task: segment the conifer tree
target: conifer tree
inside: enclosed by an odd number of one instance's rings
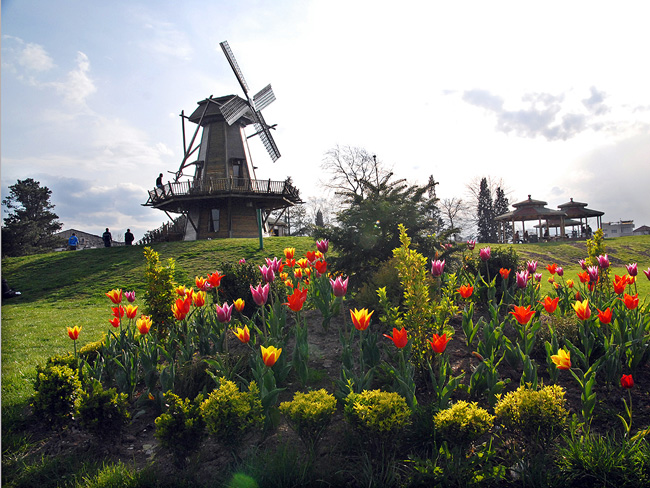
[[[478,196],[477,215],[478,237],[479,242],[487,243],[488,242],[496,242],[497,239],[495,223],[494,219],[495,215],[491,192],[486,178],[481,178],[479,194]]]

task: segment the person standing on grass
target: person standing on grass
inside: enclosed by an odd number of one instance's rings
[[[127,230],[124,237],[125,239],[125,245],[127,246],[131,246],[134,240],[134,236],[131,232],[130,229],[127,229]]]
[[[110,234],[109,228],[106,228],[106,229],[102,236],[102,239],[104,243],[105,247],[111,247],[112,237],[111,232]]]
[[[74,232],[73,232],[68,241],[69,249],[71,251],[73,251],[77,249],[78,242],[79,242],[77,237]]]

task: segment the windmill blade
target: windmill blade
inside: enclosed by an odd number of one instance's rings
[[[253,117],[255,120],[254,125],[255,129],[258,133],[268,153],[273,161],[274,162],[281,156],[276,144],[269,130],[267,125],[264,120],[262,114],[258,111],[253,112]]]
[[[234,72],[243,91],[248,98],[248,93],[249,89],[247,84],[239,67],[233,53],[229,46],[227,41],[222,41],[220,45],[230,65]]]
[[[227,123],[231,125],[250,110],[249,104],[244,100],[236,96],[221,106],[219,108]]]
[[[272,103],[276,99],[274,93],[272,89],[271,84],[269,84],[257,93],[253,98],[255,110],[260,111],[262,110]]]

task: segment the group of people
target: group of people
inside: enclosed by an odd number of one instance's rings
[[[74,231],[68,240],[68,248],[72,251],[76,250],[79,244],[79,240]],[[105,231],[102,235],[102,240],[105,247],[112,247],[112,235],[107,227]],[[124,236],[125,246],[131,246],[134,240],[134,236],[128,228]]]

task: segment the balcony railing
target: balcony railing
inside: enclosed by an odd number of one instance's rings
[[[253,180],[245,178],[234,178],[206,178],[199,180],[176,182],[169,182],[161,188],[156,188],[149,191],[149,199],[145,205],[155,205],[176,197],[206,196],[236,193],[258,195],[269,195],[282,196],[295,203],[300,201],[299,191],[288,179],[284,181],[260,180]]]

